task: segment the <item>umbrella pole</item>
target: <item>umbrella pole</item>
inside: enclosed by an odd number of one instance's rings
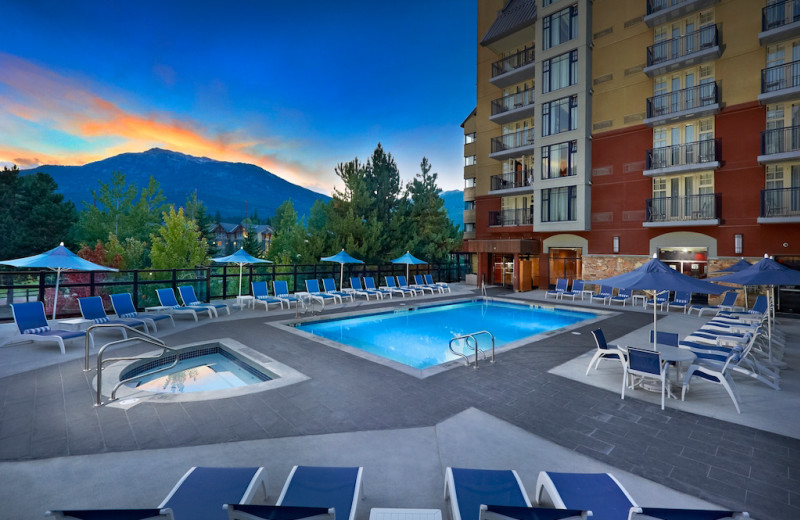
[[[237,302],[238,304],[238,301],[241,301],[241,294],[242,294],[241,290],[242,284],[242,273],[243,265],[241,262],[239,265],[239,286]]]
[[[658,291],[653,291],[653,306],[654,310],[653,313],[654,317],[653,338],[653,350],[656,351],[657,349],[657,306],[656,302]]]
[[[54,304],[53,308],[52,319],[55,320],[56,318],[57,301],[61,269],[59,267],[57,270],[56,268],[57,275],[55,287],[54,298]]]
[[[344,286],[343,269],[344,263],[341,263],[340,266],[340,291],[344,292]]]

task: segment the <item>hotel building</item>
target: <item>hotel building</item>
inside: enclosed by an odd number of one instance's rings
[[[793,267],[800,267],[800,0],[478,0],[476,107],[462,124],[465,137],[464,250],[477,253],[478,283],[503,284],[518,290],[552,286],[559,277],[597,279],[628,271],[654,254],[685,274],[702,277],[744,257],[755,260],[767,253]],[[784,292],[784,303],[800,300]]]

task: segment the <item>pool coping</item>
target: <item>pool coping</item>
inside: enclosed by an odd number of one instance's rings
[[[298,383],[311,378],[295,369],[241,343],[231,338],[212,338],[207,340],[199,341],[173,347],[176,351],[186,350],[209,344],[218,343],[245,361],[276,377],[266,381],[233,388],[177,394],[171,393],[158,393],[130,388],[123,385],[118,389],[116,400],[103,402],[104,406],[127,409],[143,402],[162,403],[194,402],[229,398],[252,394],[279,388]],[[132,365],[140,362],[140,359],[115,362],[103,369],[103,386],[102,397],[110,399],[111,390],[120,380],[120,375]],[[155,356],[161,353],[161,349],[142,353],[140,356]],[[97,391],[97,377],[92,378],[92,388]]]
[[[363,310],[339,313],[334,316],[327,317],[320,315],[269,322],[265,323],[281,330],[350,354],[365,360],[382,365],[418,379],[424,379],[450,370],[458,366],[478,368],[480,364],[465,365],[461,359],[451,360],[428,368],[420,369],[347,345],[297,329],[294,324],[359,317],[371,314],[393,313],[397,311],[398,307],[423,308],[486,300],[496,302],[533,306],[547,309],[597,313],[597,316],[557,329],[516,340],[495,348],[495,356],[555,335],[565,333],[620,314],[619,312],[603,309],[593,309],[589,311],[584,307],[572,306],[542,302],[528,302],[510,298],[486,297],[469,297],[461,299],[449,300],[445,302],[432,302],[409,306],[404,303],[383,307],[375,307],[365,314]],[[484,363],[489,362],[487,358]]]

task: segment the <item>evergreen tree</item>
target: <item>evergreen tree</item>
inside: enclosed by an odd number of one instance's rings
[[[150,254],[148,244],[132,237],[125,238],[124,242],[120,242],[119,238],[115,234],[110,234],[106,243],[105,247],[108,256],[112,258],[117,257],[122,258],[118,268],[127,270],[144,269],[150,266]]]
[[[197,190],[194,190],[190,196],[186,199],[186,216],[195,222],[198,228],[201,232],[207,244],[209,256],[214,257],[219,253],[215,238],[215,234],[213,230],[214,224],[203,202],[197,198]]]
[[[276,263],[282,263],[286,264],[297,263],[302,258],[303,243],[305,232],[303,224],[298,222],[297,215],[290,198],[277,207],[273,222],[274,235],[266,258]]]
[[[205,264],[207,260],[207,245],[194,221],[186,218],[183,208],[179,208],[177,212],[174,207],[170,207],[169,211],[163,214],[164,223],[151,237],[152,246],[151,251],[151,261],[153,269],[172,269],[189,268]]]
[[[410,198],[411,207],[408,218],[409,224],[414,232],[411,238],[408,249],[416,256],[429,262],[433,262],[445,260],[448,254],[460,244],[462,236],[457,226],[451,222],[444,207],[444,202],[440,195],[441,190],[437,185],[438,174],[430,172],[431,166],[424,156],[420,165],[421,171],[415,177],[407,188]]]
[[[251,224],[246,227],[245,235],[243,240],[241,246],[246,252],[256,257],[260,257],[263,252],[263,249],[260,242],[259,242],[256,229]]]

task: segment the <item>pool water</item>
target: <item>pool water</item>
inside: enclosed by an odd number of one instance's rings
[[[356,317],[295,324],[297,329],[419,369],[428,368],[460,357],[449,351],[449,342],[454,337],[484,330],[491,332],[495,338],[495,347],[547,332],[563,328],[598,316],[593,313],[541,307],[534,305],[492,301],[473,301],[401,310]],[[491,349],[491,342],[485,334],[479,337],[479,347],[483,350]],[[468,355],[475,351],[460,345],[457,349]]]

